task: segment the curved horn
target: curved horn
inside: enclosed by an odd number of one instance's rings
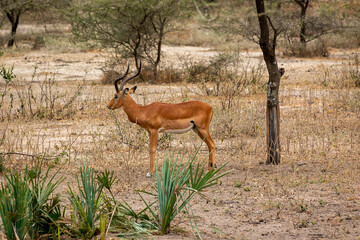
[[[122,90],[126,82],[127,82],[132,79],[136,77],[140,74],[141,70],[141,65],[142,67],[141,61],[140,59],[140,64],[138,72],[134,75],[128,78],[127,78],[121,82],[120,87],[119,86],[120,91]]]
[[[124,75],[118,78],[114,81],[115,88],[117,93],[119,92],[118,83],[119,81],[125,77],[126,77],[127,73],[128,75],[129,68],[129,64],[128,62],[128,66],[126,71]],[[122,89],[123,88],[119,89],[122,90]]]

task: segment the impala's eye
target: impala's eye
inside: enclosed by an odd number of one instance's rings
[[[116,95],[115,94],[114,99],[117,99],[119,97]]]

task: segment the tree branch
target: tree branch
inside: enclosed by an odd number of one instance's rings
[[[28,157],[37,158],[42,158],[48,160],[56,159],[57,158],[61,156],[62,154],[57,155],[55,156],[45,157],[45,155],[38,155],[30,154],[15,152],[0,152],[1,157],[2,156],[11,155],[16,155]]]

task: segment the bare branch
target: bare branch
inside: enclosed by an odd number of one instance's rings
[[[42,158],[48,160],[56,159],[57,158],[63,155],[61,154],[54,156],[45,157],[45,155],[41,155],[41,154],[39,155],[29,154],[17,152],[0,152],[0,155],[4,156],[11,155],[15,155],[28,157],[37,158]]]

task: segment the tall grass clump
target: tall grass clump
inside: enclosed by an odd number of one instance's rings
[[[129,204],[116,199],[112,187],[116,180],[114,172],[107,170],[98,174],[86,164],[80,168],[80,177],[77,177],[78,193],[73,190],[70,186],[68,187],[69,199],[71,203],[72,211],[71,217],[70,236],[85,239],[92,239],[99,234],[103,240],[110,232],[120,237],[132,238],[150,234],[152,230],[157,230],[156,226],[149,216],[145,213],[146,209],[138,212],[134,211]],[[105,194],[107,189],[110,195]]]
[[[63,225],[61,221],[65,214],[61,210],[59,196],[53,196],[54,191],[64,179],[62,178],[55,180],[57,173],[50,177],[50,167],[43,175],[42,170],[43,162],[39,160],[34,168],[26,168],[23,176],[17,172],[11,172],[5,175],[6,181],[5,186],[3,183],[0,193],[0,213],[2,220],[5,233],[8,239],[24,239],[27,234],[32,239],[39,239],[43,237],[48,237],[53,236],[54,238],[60,234],[60,229]]]
[[[74,235],[79,236],[85,239],[90,239],[99,234],[100,234],[100,227],[94,224],[100,217],[102,213],[103,207],[102,203],[104,186],[96,180],[96,176],[93,169],[86,165],[80,168],[80,177],[81,178],[77,177],[77,183],[79,191],[77,194],[69,184],[68,189],[69,199],[73,209],[72,219],[73,225],[71,228]]]
[[[4,231],[6,235],[7,239],[24,239],[27,232],[29,222],[28,215],[28,206],[31,198],[27,175],[21,176],[19,173],[15,172],[5,176],[7,182],[1,185],[0,196],[0,213],[3,225]]]
[[[169,232],[171,223],[177,215],[183,212],[190,214],[192,211],[190,201],[195,195],[201,195],[204,190],[218,183],[216,181],[230,172],[219,173],[225,166],[225,164],[216,169],[212,169],[206,173],[205,168],[206,164],[197,162],[196,153],[195,156],[189,158],[188,162],[183,161],[184,156],[178,157],[174,160],[172,156],[166,158],[162,167],[161,175],[157,170],[156,175],[156,182],[155,193],[142,192],[153,196],[157,199],[153,203],[149,204],[142,198],[151,213],[153,217],[157,221],[159,230],[161,234],[165,234]],[[195,226],[191,225],[193,228],[193,232],[199,234],[193,214],[192,214]]]
[[[62,220],[65,216],[65,208],[61,210],[61,202],[59,196],[54,194],[55,189],[60,185],[64,178],[60,176],[57,180],[56,177],[60,169],[55,172],[51,177],[50,174],[51,168],[49,166],[43,175],[42,171],[43,161],[39,161],[34,168],[27,172],[29,180],[31,199],[29,206],[29,218],[30,222],[29,227],[29,236],[33,239],[39,239],[42,235],[47,237],[52,236],[55,238],[60,234],[61,230],[64,225]]]

